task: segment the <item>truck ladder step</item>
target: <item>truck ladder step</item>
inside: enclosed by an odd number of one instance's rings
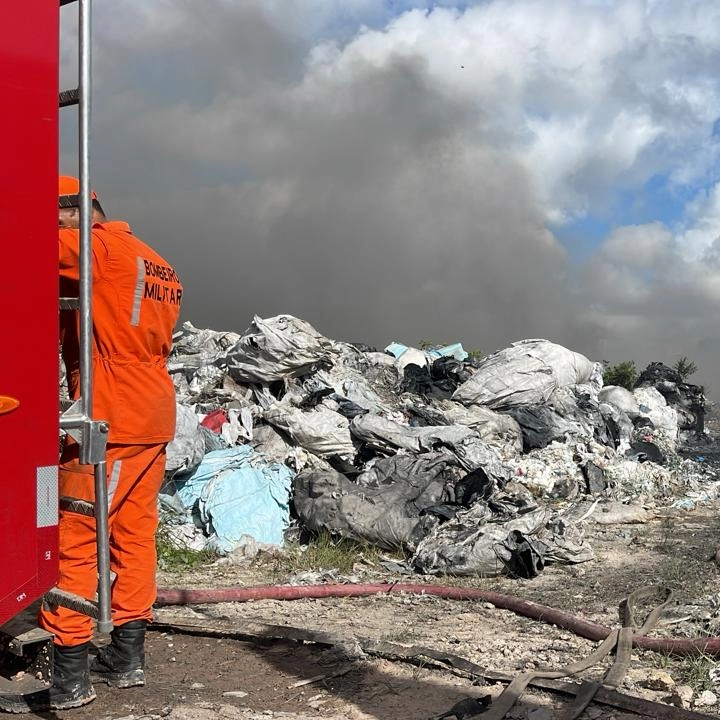
[[[66,512],[70,512],[94,518],[95,514],[94,504],[84,500],[68,497],[61,497],[59,500],[59,505],[60,509]]]
[[[79,104],[79,89],[70,89],[72,90],[61,91],[59,94],[59,107],[62,108]]]
[[[79,596],[60,589],[56,587],[49,590],[44,596],[44,601],[49,604],[64,607],[75,611],[92,618],[97,619],[99,614],[98,607],[96,603]]]
[[[79,309],[79,298],[64,297],[59,299],[59,306],[60,310],[72,310]]]
[[[0,648],[18,657],[22,657],[25,651],[26,647],[51,640],[54,635],[36,626],[31,626],[24,617],[17,617],[0,627]]]
[[[52,640],[53,636],[52,634],[40,628],[33,628],[12,638],[8,644],[7,651],[18,657],[22,657],[27,646],[34,645],[40,643],[45,643]]]

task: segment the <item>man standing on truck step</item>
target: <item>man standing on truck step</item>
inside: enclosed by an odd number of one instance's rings
[[[89,650],[94,631],[91,618],[64,607],[42,607],[38,618],[42,628],[54,634],[54,680],[41,705],[31,701],[34,710],[45,707],[58,710],[81,706],[96,698],[91,679],[122,688],[144,684],[144,651],[145,631],[156,595],[156,557],[155,534],[158,522],[157,499],[164,475],[167,443],[175,436],[175,390],[166,366],[184,289],[170,264],[137,237],[126,222],[108,221],[94,191],[92,195],[93,346],[92,363],[93,390],[92,419],[109,421],[107,452],[110,565],[116,575],[112,587],[112,617],[114,626],[110,644],[100,650],[89,666]],[[92,600],[97,590],[95,519],[60,509],[59,588]],[[79,181],[74,177],[59,177],[59,252],[60,296],[79,296]],[[79,464],[77,443],[69,439],[60,458],[59,495],[94,502],[94,467]],[[71,399],[79,397],[79,314],[73,310],[60,312],[60,337]]]

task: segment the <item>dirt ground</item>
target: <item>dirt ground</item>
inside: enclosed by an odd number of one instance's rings
[[[487,669],[512,675],[535,667],[558,669],[588,655],[598,644],[556,627],[513,614],[484,602],[451,601],[418,595],[387,595],[364,598],[255,602],[157,608],[157,626],[148,634],[148,686],[120,691],[97,686],[98,700],[84,708],[47,717],[107,720],[241,718],[422,720],[437,717],[466,697],[498,696],[504,686],[499,683],[484,684],[429,662],[417,665],[364,655],[351,643],[338,647],[269,638],[262,628],[270,625],[328,632],[350,640],[357,638],[384,640],[405,647],[419,645],[465,658]],[[618,626],[618,605],[633,590],[647,584],[662,584],[676,591],[677,605],[654,634],[678,637],[720,635],[717,551],[720,520],[715,505],[703,505],[691,511],[667,510],[645,523],[609,526],[591,524],[588,534],[597,559],[578,566],[549,566],[535,580],[461,579],[439,581],[455,585],[466,585],[513,595],[558,608],[611,627]],[[652,652],[635,651],[621,692],[654,701],[668,702],[678,686],[691,686],[690,708],[709,717],[720,718],[720,708],[703,690],[720,693],[714,660],[706,656],[678,659]],[[218,588],[279,582],[266,563],[257,559],[249,565],[220,561],[187,573],[159,573],[161,586]],[[519,720],[549,720],[559,716],[569,700],[553,693],[530,689],[507,716]],[[362,582],[438,582],[435,578],[392,576],[378,567],[360,566],[352,573]],[[628,720],[642,716],[593,702],[582,715],[583,720],[602,719]],[[226,636],[216,637],[181,631],[185,625],[223,630]],[[607,660],[584,676],[599,679],[610,664]],[[237,639],[232,632],[258,636],[255,641]]]

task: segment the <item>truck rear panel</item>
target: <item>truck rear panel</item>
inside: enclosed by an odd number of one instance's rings
[[[57,203],[58,131],[58,39],[59,5],[51,0],[22,0],[2,8],[5,31],[0,48],[0,95],[3,99],[3,111],[0,115],[0,133],[4,140],[4,178],[0,195],[0,225],[3,237],[3,277],[0,286],[4,340],[0,358],[0,395],[20,401],[18,407],[0,415],[0,625],[12,618],[56,583],[58,530],[57,475],[58,439],[58,332]]]

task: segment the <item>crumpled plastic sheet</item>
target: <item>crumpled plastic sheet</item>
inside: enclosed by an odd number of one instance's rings
[[[563,443],[555,442],[546,447],[515,458],[516,479],[528,487],[536,495],[540,497],[572,499],[578,496],[585,484],[581,467],[590,461],[602,470],[607,485],[606,494],[620,500],[635,498],[667,498],[681,491],[686,484],[681,475],[674,474],[667,469],[651,462],[641,463],[623,458],[609,448],[593,441],[579,443]]]
[[[292,486],[295,510],[304,526],[315,531],[326,530],[355,540],[369,542],[387,549],[412,548],[439,522],[436,517],[422,512],[433,506],[454,500],[454,486],[464,474],[452,457],[439,453],[425,453],[420,455],[399,455],[379,460],[353,482],[335,470],[303,471],[296,476]]]
[[[417,453],[429,451],[441,446],[453,447],[470,437],[480,439],[473,429],[459,425],[412,427],[404,425],[374,414],[365,414],[354,417],[350,424],[350,429],[353,435],[371,447],[384,452],[395,452],[398,448]]]
[[[598,394],[598,398],[600,402],[611,404],[623,412],[630,418],[636,417],[640,414],[640,410],[638,402],[634,394],[629,390],[622,387],[609,385],[602,388]]]
[[[670,497],[680,490],[680,484],[669,470],[650,462],[640,463],[622,458],[618,458],[604,469],[610,490],[618,499],[647,497],[652,498],[654,502]]]
[[[522,432],[524,449],[528,451],[532,449],[545,447],[552,442],[579,436],[592,437],[594,433],[588,425],[562,416],[556,412],[548,405],[518,405],[507,410],[508,414],[519,424]]]
[[[235,344],[239,338],[239,334],[232,332],[220,332],[208,329],[196,329],[191,322],[187,321],[182,324],[182,329],[173,335],[173,348],[168,363],[168,370],[172,373],[183,371],[189,372],[213,364],[218,358],[222,357],[227,349]]]
[[[617,405],[609,402],[600,402],[599,406],[599,410],[604,420],[609,436],[612,440],[618,453],[622,455],[629,449],[632,441],[634,429],[633,423],[628,414]],[[637,417],[639,416],[639,409]]]
[[[446,449],[446,454],[451,454],[468,472],[481,467],[489,474],[497,478],[506,478],[508,473],[497,450],[484,441],[471,429],[461,425],[408,427],[389,419],[367,413],[352,419],[350,429],[353,435],[364,444],[381,452],[391,454],[400,450],[418,454],[435,450]]]
[[[451,452],[465,469],[469,471],[473,471],[482,468],[486,474],[500,481],[506,481],[512,477],[512,466],[508,465],[505,458],[508,456],[503,453],[503,448],[486,442],[475,436],[468,436],[453,444]]]
[[[208,453],[193,473],[175,481],[178,496],[187,510],[193,514],[209,538],[206,546],[220,553],[230,552],[241,542],[243,535],[249,535],[259,542],[278,545],[282,544],[284,531],[289,521],[289,496],[293,473],[287,466],[270,460],[256,453],[251,446],[243,445]]]
[[[301,390],[310,398],[315,395],[327,397],[332,397],[337,401],[346,401],[355,405],[360,409],[369,412],[384,413],[389,412],[393,409],[386,405],[379,396],[365,380],[360,372],[348,368],[338,371],[334,367],[332,371],[319,371],[302,383]]]
[[[215,390],[222,386],[225,374],[223,370],[213,365],[206,365],[197,369],[193,374],[191,379],[188,384],[188,393],[193,396],[202,396],[210,394]]]
[[[178,473],[191,471],[199,465],[206,453],[206,444],[204,435],[200,427],[198,418],[194,411],[190,408],[178,403],[176,407],[176,427],[174,440],[167,444],[166,477],[171,477]]]
[[[577,448],[573,444],[554,442],[544,448],[538,449],[514,459],[516,477],[517,481],[529,488],[535,495],[551,498],[559,497],[566,498],[574,497],[578,492],[583,480],[581,468],[575,458]]]
[[[251,382],[268,383],[307,373],[320,363],[329,361],[333,351],[334,343],[322,335],[308,323],[289,315],[281,315],[267,319],[255,316],[251,325],[239,339],[236,344],[225,352],[224,365],[232,378],[239,382]]]
[[[461,343],[454,343],[446,346],[430,348],[426,351],[431,358],[447,358],[451,357],[457,360],[462,361],[467,359],[469,355],[464,349]]]
[[[592,437],[605,445],[611,445],[613,441],[612,434],[612,428],[608,426],[606,415],[602,412],[597,383],[590,383],[565,386],[555,389],[547,405],[563,418],[576,424],[581,429],[573,435]]]
[[[546,508],[540,508],[500,524],[491,522],[491,516],[486,507],[479,503],[436,529],[420,542],[411,562],[422,573],[435,575],[450,574],[462,576],[475,575],[490,577],[507,573],[512,554],[508,545],[508,538],[516,531],[533,540],[545,560],[568,563],[584,562],[593,558],[593,550],[583,540],[581,532],[574,527],[563,524],[553,512]]]
[[[352,346],[340,344],[335,346],[339,353],[331,367],[319,370],[308,380],[304,380],[304,384],[309,383],[332,387],[336,393],[343,396],[370,411],[384,413],[392,413],[401,405],[395,388],[401,376],[394,364],[394,359],[386,354],[374,352],[359,352]]]
[[[254,422],[252,414],[249,408],[244,407],[242,408],[231,408],[228,412],[228,421],[224,423],[221,429],[220,434],[228,446],[237,445],[239,440],[250,442],[253,440],[253,428]]]
[[[675,369],[658,362],[653,362],[644,369],[638,378],[637,387],[652,386],[662,394],[669,406],[675,409],[678,415],[679,437],[682,441],[692,443],[703,440],[704,431],[705,397],[703,387],[685,382],[682,377]]]
[[[428,399],[449,399],[457,389],[461,385],[471,377],[472,373],[462,362],[451,357],[442,357],[434,360],[430,365],[421,367],[414,364],[409,364],[403,368],[403,378],[397,389],[399,393],[408,393]]]
[[[266,410],[263,416],[266,422],[285,433],[300,446],[321,457],[325,457],[337,455],[343,458],[349,458],[355,455],[355,447],[350,433],[348,420],[340,414],[323,407],[318,407],[305,411],[285,403],[277,403]]]
[[[672,507],[693,510],[696,506],[717,501],[720,497],[720,475],[713,470],[702,466],[702,470],[698,470],[699,464],[685,458],[679,468],[675,469],[675,476],[683,479],[685,492],[683,496],[678,498],[672,503]]]
[[[385,348],[385,352],[391,354],[395,359],[394,365],[401,374],[410,364],[422,368],[432,365],[435,360],[442,358],[454,358],[460,361],[465,360],[468,356],[461,343],[456,343],[441,347],[423,350],[415,348],[396,342],[392,342]]]
[[[505,441],[516,447],[518,451],[522,451],[522,432],[520,426],[510,415],[498,412],[482,406],[465,406],[449,400],[423,401],[416,399],[405,398],[403,405],[406,411],[417,417],[424,416],[433,420],[422,424],[464,425],[474,430],[482,440]]]
[[[202,530],[191,523],[184,521],[184,518],[173,515],[166,510],[160,515],[163,526],[163,531],[167,538],[175,547],[189,549],[198,552],[207,549],[208,540]],[[159,499],[163,500],[164,496],[161,495]]]
[[[340,396],[341,395],[349,401],[369,412],[375,412],[384,410],[383,402],[367,383],[357,380],[345,380],[342,384]]]
[[[424,364],[441,357],[452,357],[461,361],[468,358],[468,354],[464,349],[461,343],[454,343],[444,346],[431,348],[416,352],[422,352],[426,357]],[[417,350],[404,344],[394,341],[385,348],[385,352],[389,353],[398,359],[410,350]]]
[[[401,372],[409,365],[414,365],[422,367],[427,365],[433,361],[425,352],[419,349],[405,346],[398,343],[391,343],[385,350],[395,357],[395,367]]]
[[[639,406],[642,415],[649,418],[657,430],[675,447],[677,443],[678,431],[678,418],[676,410],[668,405],[662,394],[653,387],[642,387],[633,389],[633,394]]]
[[[285,458],[295,447],[279,432],[274,427],[267,425],[263,425],[255,429],[252,440],[250,444],[259,452],[269,457],[275,458],[285,463]]]
[[[543,339],[530,339],[514,343],[510,347],[487,357],[480,362],[474,375],[455,392],[452,399],[467,405],[485,405],[494,409],[505,409],[517,405],[546,403],[557,388],[582,383],[594,382],[598,390],[601,386],[601,368],[582,355]]]

